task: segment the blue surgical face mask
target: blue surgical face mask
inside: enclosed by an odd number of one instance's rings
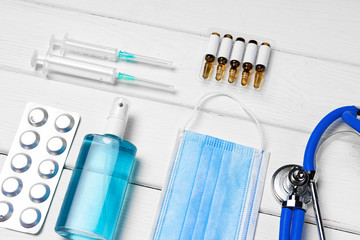
[[[154,233],[153,239],[173,240],[210,239],[218,240],[223,239],[229,240],[234,239],[253,239],[269,155],[262,150],[249,147],[191,131],[181,131],[175,156],[170,169],[167,183],[163,192],[163,197]],[[261,128],[253,114],[231,95],[223,94],[209,94],[200,99],[195,110],[207,99],[219,95],[227,96],[238,102],[256,123],[262,140]],[[196,117],[197,111],[186,126]]]

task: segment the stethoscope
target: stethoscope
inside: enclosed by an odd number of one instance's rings
[[[282,208],[280,222],[279,240],[301,240],[304,221],[307,204],[312,201],[316,218],[320,240],[325,240],[324,226],[322,220],[318,198],[318,194],[315,176],[316,171],[315,164],[316,151],[320,140],[323,134],[330,125],[340,118],[346,123],[358,132],[360,132],[360,120],[356,118],[360,113],[360,107],[352,106],[347,106],[336,109],[325,116],[318,124],[313,131],[309,139],[305,150],[303,166],[297,165],[287,165],[280,168],[273,174],[272,180],[272,184],[274,195],[282,204]]]

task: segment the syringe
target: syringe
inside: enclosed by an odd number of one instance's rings
[[[42,68],[42,73],[46,76],[50,73],[59,73],[88,79],[115,85],[119,82],[124,81],[128,81],[141,82],[149,85],[155,87],[164,89],[173,90],[174,86],[162,83],[118,72],[116,68],[92,63],[74,59],[64,57],[55,55],[49,52],[44,56],[39,56],[37,51],[34,51],[31,61],[31,66],[35,68]]]
[[[71,52],[72,53],[90,56],[93,57],[105,59],[113,61],[124,60],[132,62],[138,62],[170,68],[173,68],[173,63],[169,61],[164,60],[145,56],[127,52],[119,50],[116,48],[109,47],[77,40],[71,39],[67,33],[62,40],[56,39],[54,35],[51,36],[50,43],[50,47],[52,50],[55,46],[59,46],[61,54],[64,55]]]

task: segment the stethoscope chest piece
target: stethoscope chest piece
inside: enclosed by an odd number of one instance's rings
[[[303,167],[298,165],[285,165],[277,170],[273,175],[272,182],[273,193],[282,205],[282,208],[280,222],[280,227],[279,240],[300,240],[305,217],[305,212],[307,208],[307,204],[311,201],[311,190],[309,185],[310,177]]]
[[[309,182],[309,177],[302,167],[303,166],[297,165],[292,164],[290,165],[286,165],[281,167],[273,174],[272,179],[272,185],[273,193],[276,199],[281,203],[288,201],[290,196],[296,193],[296,194],[301,200],[304,204],[308,204],[311,200],[311,193],[308,182]]]
[[[282,206],[280,222],[279,240],[301,240],[306,208],[307,204],[312,201],[318,229],[320,240],[325,240],[324,225],[322,221],[316,181],[316,169],[315,162],[316,152],[321,138],[330,125],[331,125],[340,118],[347,124],[355,130],[360,133],[360,119],[357,118],[360,116],[360,108],[355,106],[344,106],[336,109],[329,113],[320,121],[311,134],[305,149],[303,167],[298,165],[286,165],[280,168],[273,174],[272,183],[273,192],[276,198],[281,202]]]

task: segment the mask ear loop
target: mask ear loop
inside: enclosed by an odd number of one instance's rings
[[[242,109],[249,115],[256,125],[259,134],[260,140],[260,146],[264,151],[264,143],[263,132],[261,126],[259,122],[253,113],[239,100],[234,96],[232,94],[216,92],[212,92],[204,95],[200,98],[194,108],[193,114],[183,127],[182,132],[189,127],[196,117],[202,104],[207,100],[214,97],[223,96],[227,97],[231,99],[241,106]]]

